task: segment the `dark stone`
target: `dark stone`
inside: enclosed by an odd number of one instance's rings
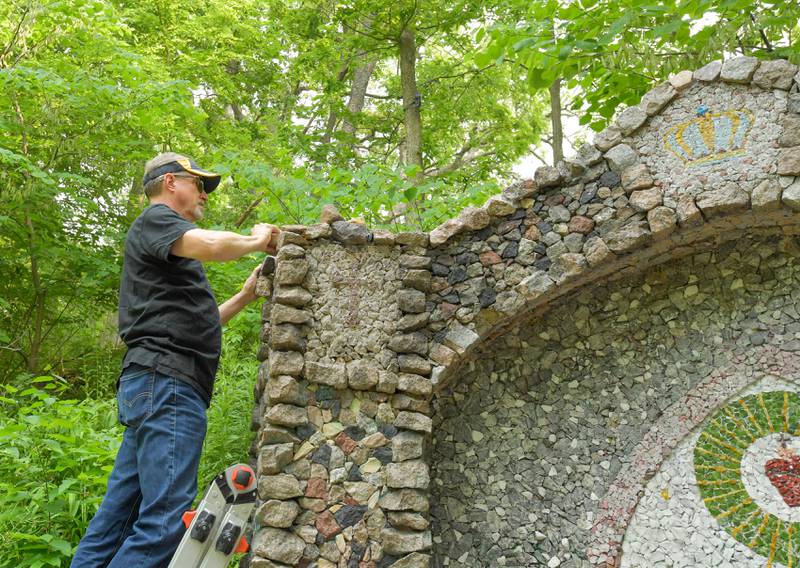
[[[539,242],[532,248],[533,252],[541,256],[547,255],[546,254],[547,248],[545,244],[543,243]]]
[[[452,292],[448,294],[443,296],[442,295],[442,299],[447,302],[453,304],[459,304],[460,300],[459,296],[456,292]]]
[[[380,561],[378,561],[377,568],[388,568],[400,558],[384,554]]]
[[[456,266],[451,271],[447,278],[448,283],[452,285],[465,281],[467,277],[466,269],[462,266]]]
[[[334,514],[334,517],[338,525],[343,529],[356,524],[362,519],[367,509],[367,505],[345,505]]]
[[[373,235],[365,226],[359,224],[351,223],[344,221],[337,221],[331,224],[332,232],[332,239],[345,244],[366,244],[372,241]]]
[[[519,246],[517,242],[511,241],[504,250],[502,254],[502,258],[507,259],[516,258],[518,251]]]
[[[544,205],[543,202],[542,202],[537,199],[537,201],[532,208],[535,213],[539,213],[542,209]]]
[[[345,428],[344,433],[354,441],[359,441],[365,437],[366,434],[362,427],[357,426],[353,425]]]
[[[521,219],[525,218],[527,214],[527,210],[522,208],[519,208],[521,209],[517,209],[511,216],[510,219]]]
[[[321,535],[323,534],[318,532],[315,538],[315,543],[317,547],[321,546],[325,543],[325,539],[323,535]]]
[[[595,198],[597,193],[596,189],[586,189],[581,195],[580,199],[580,203],[584,205],[592,202]]]
[[[296,433],[299,438],[306,440],[312,436],[317,430],[317,429],[313,424],[309,422],[300,426],[296,428]]]
[[[393,452],[391,446],[384,446],[375,449],[372,454],[378,460],[385,465],[392,462]]]
[[[332,415],[333,419],[338,419],[341,409],[341,401],[339,400],[334,400],[333,403],[330,408]]]
[[[455,256],[455,260],[456,264],[461,265],[468,265],[473,263],[478,262],[479,258],[477,254],[470,252],[466,252]]]
[[[319,386],[315,394],[316,401],[323,401],[330,400],[334,399],[334,389],[329,386]]]
[[[477,242],[477,241],[481,241],[485,240],[493,234],[493,229],[490,225],[478,231],[473,234],[473,240]]]
[[[311,457],[311,461],[318,464],[322,465],[326,468],[330,468],[329,467],[331,452],[331,447],[327,444],[322,444],[317,450],[312,453]]]
[[[478,297],[481,307],[485,308],[494,303],[496,299],[497,294],[492,288],[487,288],[482,290]]]
[[[543,271],[547,271],[550,267],[552,263],[551,259],[548,257],[544,257],[534,262],[534,267],[539,270]]]
[[[359,467],[352,467],[349,472],[347,480],[353,482],[364,481],[360,471]]]
[[[540,231],[542,235],[544,235],[552,231],[553,227],[551,223],[544,221],[540,222],[536,224],[537,227]]]
[[[347,568],[359,568],[360,563],[362,558],[365,551],[365,547],[361,546],[355,540],[351,540],[351,555],[348,561]]]
[[[449,269],[447,266],[437,263],[433,263],[431,269],[433,275],[441,277],[449,275]]]
[[[398,432],[397,428],[392,424],[379,424],[378,429],[381,433],[389,439],[393,438]]]
[[[620,175],[615,172],[611,171],[607,171],[600,176],[599,181],[599,185],[610,188],[614,188],[620,185],[621,181]]]
[[[521,220],[509,220],[498,224],[497,229],[497,233],[501,235],[505,235],[505,234],[510,232],[517,228],[521,224]]]

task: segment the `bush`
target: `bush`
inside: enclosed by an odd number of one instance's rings
[[[32,379],[34,386],[25,389],[3,384],[0,399],[0,520],[0,568],[17,567],[68,566],[74,546],[83,534],[105,493],[106,482],[121,440],[122,428],[118,426],[114,401],[89,399],[82,401],[58,398],[67,388],[60,379],[43,376]]]

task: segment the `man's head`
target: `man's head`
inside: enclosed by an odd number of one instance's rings
[[[159,154],[159,155],[146,163],[143,180],[144,192],[149,199],[151,203],[164,203],[190,221],[196,221],[202,217],[208,194],[215,190],[220,181],[220,175],[200,169],[189,157],[171,152]]]

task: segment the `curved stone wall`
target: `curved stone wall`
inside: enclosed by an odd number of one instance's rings
[[[685,435],[688,440],[649,485],[626,542],[621,566],[657,566],[657,557],[674,566],[701,566],[700,555],[716,553],[732,566],[764,565],[768,559],[729,538],[705,507],[699,494],[687,488],[694,480],[691,455],[699,432],[688,435],[720,403],[766,375],[782,376],[784,384],[797,385],[800,378],[793,354],[800,346],[800,317],[796,307],[800,298],[800,251],[794,239],[738,240],[716,251],[709,251],[657,267],[640,278],[617,281],[583,291],[534,322],[525,322],[481,349],[474,363],[463,369],[452,387],[435,396],[432,465],[432,517],[435,566],[589,566],[620,559],[622,536],[645,483]],[[710,539],[693,548],[684,546],[679,537],[701,528]],[[609,532],[603,520],[616,524]]]
[[[267,263],[257,286],[265,301],[252,427],[259,432],[252,450],[260,479],[252,567],[423,568],[433,563],[455,565],[619,565],[625,533],[643,490],[666,456],[717,407],[746,386],[726,365],[791,369],[793,357],[779,350],[794,341],[793,291],[780,294],[794,274],[794,235],[800,233],[800,74],[793,63],[741,57],[680,73],[644,96],[640,104],[620,112],[615,123],[559,166],[539,168],[535,175],[427,233],[373,231],[324,207],[319,225],[283,227],[276,258]],[[763,556],[791,537],[765,522],[777,545],[754,540],[752,549]],[[630,559],[644,550],[631,540]],[[636,286],[620,282],[648,273]],[[651,515],[636,527],[652,526]]]

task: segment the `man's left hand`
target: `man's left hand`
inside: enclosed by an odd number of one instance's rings
[[[240,293],[243,299],[249,303],[255,301],[258,297],[256,293],[256,284],[261,265],[259,264],[248,277],[243,286]]]

